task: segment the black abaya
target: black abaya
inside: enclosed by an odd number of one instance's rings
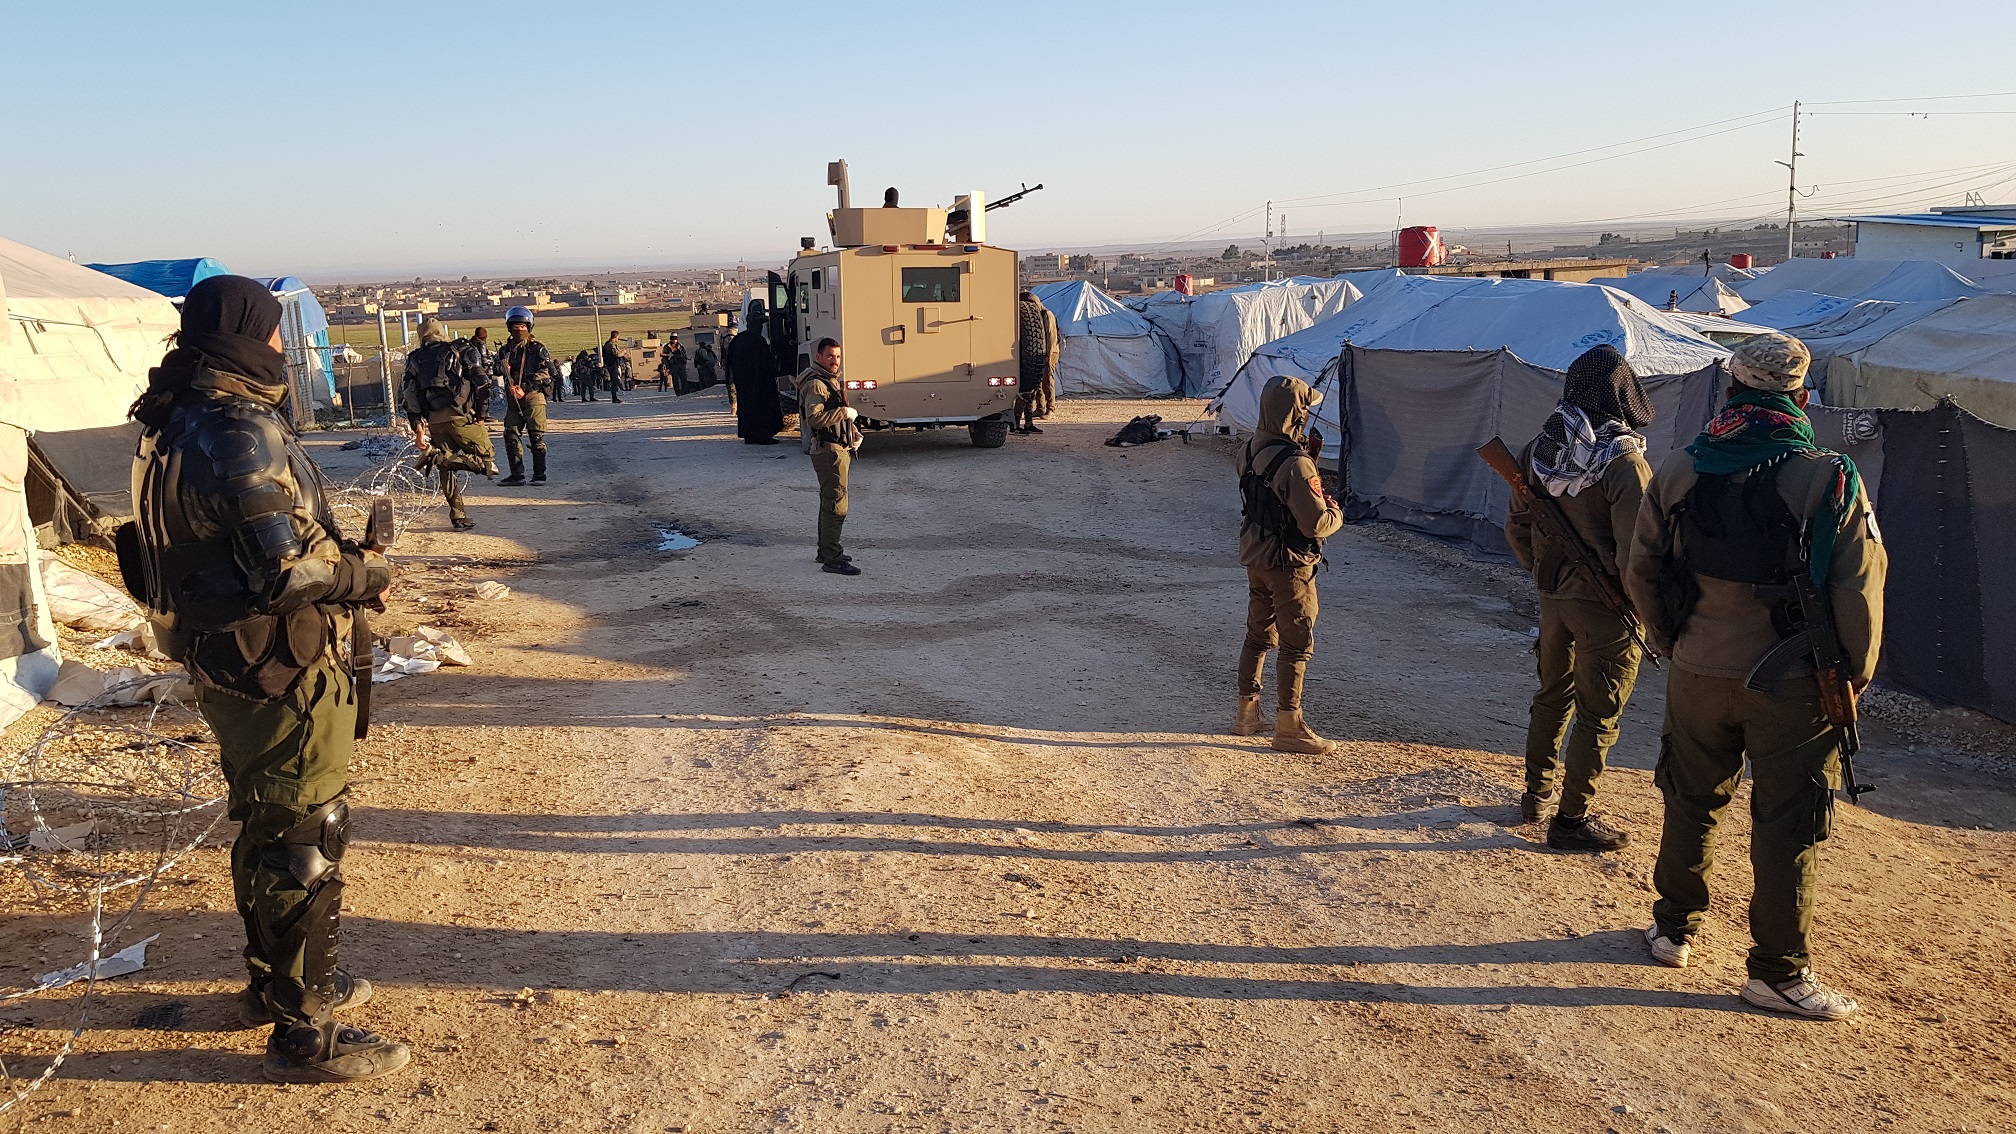
[[[759,332],[751,330],[736,335],[727,348],[727,368],[737,392],[737,433],[746,443],[770,443],[784,426],[776,378],[776,365],[771,347]]]

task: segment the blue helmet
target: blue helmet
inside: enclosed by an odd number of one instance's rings
[[[506,325],[517,322],[524,322],[529,328],[534,322],[533,313],[527,308],[523,306],[514,306],[507,311],[505,318]]]

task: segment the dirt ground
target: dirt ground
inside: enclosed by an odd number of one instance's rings
[[[1135,412],[1187,420],[1196,403],[1068,402],[1044,435],[976,451],[961,432],[872,438],[855,467],[847,546],[867,573],[840,579],[811,563],[815,480],[798,448],[739,445],[718,391],[679,399],[641,391],[627,404],[557,407],[549,488],[472,487],[476,533],[451,533],[440,515],[405,539],[393,625],[437,624],[460,634],[477,664],[378,687],[378,722],[359,752],[343,957],[381,990],[358,1021],[414,1045],[414,1066],[392,1079],[348,1087],[272,1087],[258,1078],[262,1032],[232,1030],[238,934],[220,838],[153,895],[125,939],[161,932],[147,971],[107,983],[80,1052],[21,1111],[23,1128],[88,1131],[1191,1131],[1991,1131],[2011,1128],[2016,782],[2008,733],[1889,694],[1875,701],[1863,768],[1882,788],[1839,814],[1818,900],[1816,969],[1863,1001],[1863,1014],[1838,1026],[1771,1018],[1741,1007],[1748,818],[1733,808],[1697,968],[1667,970],[1643,955],[1659,809],[1651,783],[1665,679],[1646,672],[1598,803],[1637,840],[1612,857],[1555,854],[1516,817],[1533,602],[1520,577],[1382,526],[1349,528],[1332,542],[1308,706],[1313,724],[1345,742],[1333,758],[1294,758],[1225,734],[1244,602],[1228,441],[1210,437],[1121,450],[1101,442]],[[18,982],[77,949],[75,916],[28,908],[0,925],[0,982]],[[6,1006],[13,1026],[54,1046],[58,1002]],[[133,1027],[137,1014],[169,1000],[188,1005],[179,1031]],[[360,471],[338,434],[314,442],[335,477]],[[499,602],[467,597],[468,583],[494,577],[513,589]],[[687,553],[656,550],[667,527],[704,541]]]

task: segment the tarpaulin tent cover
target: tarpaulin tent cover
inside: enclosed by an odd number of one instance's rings
[[[1874,497],[1890,563],[1880,675],[1887,682],[1936,701],[1967,706],[2016,723],[2016,629],[2016,587],[2009,586],[2010,564],[2016,561],[2016,432],[1986,423],[1949,401],[1924,411],[1874,410],[1880,425],[1881,489]],[[1860,449],[1850,448],[1860,464],[1866,460]]]
[[[231,274],[227,267],[215,259],[202,257],[189,259],[157,260],[115,264],[90,264],[85,266],[174,299],[184,298],[197,282],[212,276]]]
[[[1299,331],[1341,311],[1362,297],[1362,291],[1348,280],[1339,278],[1298,277],[1243,285],[1191,298],[1170,291],[1130,301],[1128,305],[1141,313],[1175,344],[1181,368],[1181,393],[1191,397],[1210,396],[1223,390],[1258,347]]]
[[[1756,335],[1770,333],[1772,328],[1720,315],[1683,311],[1663,311],[1667,318],[1700,334],[1721,345],[1730,346]]]
[[[1138,397],[1161,397],[1176,394],[1178,374],[1172,345],[1145,318],[1089,282],[1069,281],[1035,286],[1032,291],[1057,319],[1061,343],[1057,378],[1058,392],[1063,395],[1108,395]]]
[[[1891,261],[1838,259],[1790,259],[1757,278],[1732,285],[1746,301],[1755,304],[1785,292],[1804,291],[1856,299],[1919,301],[1956,298],[1979,293],[1983,290],[1945,265],[1930,261]]]
[[[1759,270],[1736,268],[1724,262],[1710,265],[1695,264],[1658,266],[1645,269],[1637,274],[1650,276],[1712,278],[1734,287],[1740,282],[1757,278],[1769,269]]]
[[[1829,391],[1831,404],[1890,409],[1928,408],[1948,396],[1975,416],[1999,425],[2016,427],[2016,295],[1986,294],[1950,304],[1892,332],[1854,353],[1838,355],[1829,366]]]
[[[1667,310],[1669,302],[1677,293],[1679,311],[1733,315],[1743,311],[1750,305],[1721,281],[1711,277],[1692,278],[1667,275],[1649,275],[1641,273],[1622,277],[1606,277],[1591,279],[1589,283],[1617,288],[1659,309]]]
[[[2016,260],[2004,259],[2000,260],[1984,259],[1969,264],[1961,274],[1987,291],[2004,294],[2016,293]]]
[[[1529,366],[1561,374],[1577,356],[1596,345],[1609,344],[1620,350],[1643,377],[1689,375],[1717,365],[1729,352],[1667,314],[1622,293],[1584,283],[1465,277],[1409,276],[1384,285],[1340,315],[1260,349],[1232,386],[1211,405],[1221,423],[1249,433],[1256,423],[1259,391],[1276,374],[1292,374],[1330,391],[1316,419],[1327,440],[1325,456],[1337,457],[1339,399],[1325,377],[1347,340],[1366,352],[1482,352],[1507,350]]]
[[[282,301],[283,309],[281,328],[290,381],[297,397],[304,398],[309,405],[324,408],[333,406],[334,377],[327,316],[317,297],[302,280],[291,277],[257,278]]]

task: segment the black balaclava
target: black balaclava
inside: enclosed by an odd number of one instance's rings
[[[175,397],[185,389],[200,367],[232,374],[264,386],[283,387],[287,382],[284,356],[268,343],[283,316],[280,301],[264,286],[244,276],[212,276],[196,284],[184,299],[176,345],[149,374],[149,387],[132,406],[132,416],[155,428],[163,424]]]

